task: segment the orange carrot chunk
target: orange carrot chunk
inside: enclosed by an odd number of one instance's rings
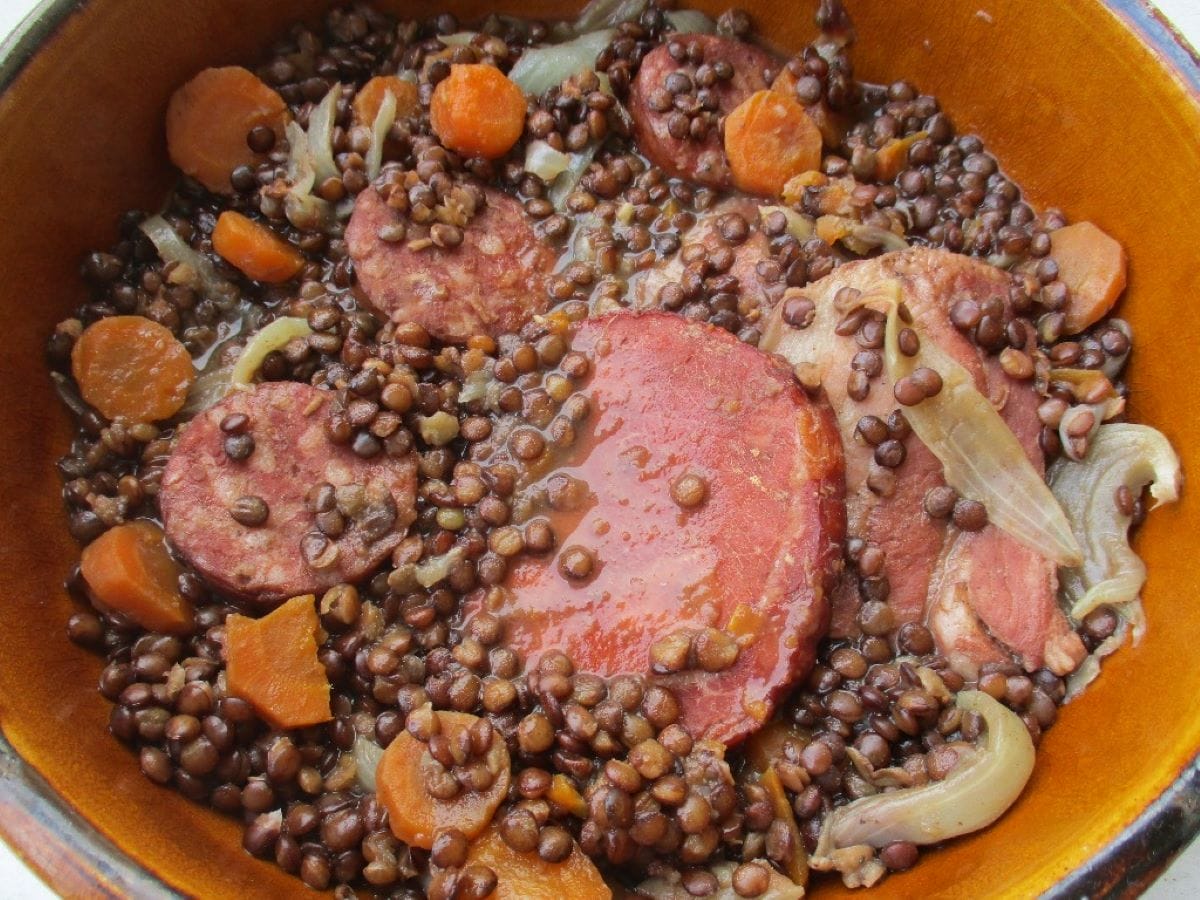
[[[1069,288],[1069,296],[1063,311],[1066,317],[1065,334],[1079,333],[1101,319],[1109,312],[1126,286],[1127,276],[1127,257],[1121,244],[1090,222],[1084,220],[1050,232],[1051,256],[1058,266],[1058,278]]]
[[[480,865],[493,869],[498,879],[492,900],[611,900],[612,894],[593,862],[575,845],[570,853],[562,862],[550,863],[540,858],[536,851],[518,852],[505,842],[498,827],[494,825],[477,838],[469,847],[467,865]]]
[[[300,251],[267,226],[256,222],[237,212],[230,210],[221,214],[213,231],[212,244],[215,251],[224,259],[254,280],[269,283],[282,283],[295,276],[306,263]]]
[[[457,64],[451,66],[450,75],[437,84],[431,100],[430,119],[433,131],[445,147],[459,153],[491,159],[502,157],[513,147],[523,131],[526,108],[525,97],[520,88],[495,67],[483,64]]]
[[[483,760],[494,777],[492,785],[484,791],[462,790],[455,796],[446,800],[434,798],[427,789],[422,769],[432,761],[427,746],[406,731],[393,740],[385,752],[376,774],[377,795],[388,811],[391,829],[397,838],[413,846],[430,850],[436,832],[454,827],[470,839],[478,835],[487,827],[507,793],[511,778],[509,755],[502,737],[496,732]],[[448,738],[452,746],[478,719],[470,714],[439,711],[437,717],[441,734]]]
[[[762,90],[752,95],[734,110],[725,120],[725,148],[735,186],[749,193],[769,197],[779,196],[789,179],[806,171],[819,169],[822,140],[820,132],[799,103],[779,91]]]
[[[145,317],[133,315],[104,318],[87,327],[72,348],[72,371],[84,400],[109,419],[123,417],[134,422],[152,422],[170,418],[183,406],[195,377],[195,370],[189,353],[167,328]]]
[[[907,164],[909,151],[914,144],[927,137],[927,132],[919,131],[911,135],[901,138],[892,138],[876,151],[876,158],[875,175],[877,180],[886,182],[895,179]]]
[[[230,178],[231,171],[241,165],[253,165],[266,157],[250,148],[247,141],[250,131],[257,126],[264,126],[274,131],[277,140],[283,140],[285,127],[290,117],[286,103],[280,96],[252,73],[239,66],[204,69],[173,94],[167,109],[166,126],[168,152],[173,164],[215,193],[233,194]]]
[[[140,520],[115,526],[102,534],[82,551],[81,573],[92,595],[100,605],[125,616],[150,631],[169,633],[187,633],[193,626],[193,609],[177,588],[181,570],[167,551],[162,530],[152,522]]]
[[[837,147],[844,137],[848,126],[845,115],[832,111],[823,97],[815,103],[802,105],[805,111],[821,133],[824,144],[830,147]],[[798,79],[787,66],[784,66],[771,84],[771,90],[785,94],[789,99],[797,100],[796,89]]]
[[[302,728],[332,719],[329,696],[330,688],[325,668],[317,658],[317,633],[319,624],[313,595],[304,595],[288,600],[271,613],[257,620],[235,614],[228,617],[226,623],[227,684],[229,693],[250,703],[267,722],[279,729]]]
[[[386,93],[391,92],[396,99],[395,120],[411,116],[420,108],[417,85],[395,76],[377,76],[370,79],[356,94],[352,104],[354,118],[357,123],[369,127],[373,125]]]

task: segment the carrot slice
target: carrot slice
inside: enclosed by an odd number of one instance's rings
[[[495,777],[491,787],[481,792],[464,790],[450,800],[435,799],[426,790],[421,772],[423,758],[428,752],[427,746],[406,732],[402,732],[386,749],[376,775],[377,795],[388,811],[391,829],[399,839],[413,846],[430,850],[436,832],[454,827],[472,839],[485,829],[507,793],[511,778],[509,755],[502,737],[496,732],[485,758],[487,766]],[[453,742],[477,721],[477,717],[463,713],[439,711],[441,733]]]
[[[412,115],[419,110],[419,93],[416,85],[396,76],[377,76],[370,79],[356,94],[352,104],[354,118],[356,122],[369,127],[373,125],[386,93],[390,91],[396,99],[395,118],[398,120]]]
[[[267,226],[254,221],[235,211],[229,210],[220,215],[212,235],[212,246],[219,255],[252,279],[268,283],[282,283],[294,277],[306,263],[300,251]]]
[[[274,727],[282,729],[302,728],[332,719],[329,697],[330,688],[325,668],[318,660],[316,637],[319,625],[313,594],[291,598],[265,617],[254,619],[235,614],[228,617],[226,623],[227,686],[229,693],[250,703],[262,717]]]
[[[451,66],[450,74],[436,86],[431,100],[430,120],[434,132],[444,146],[459,153],[491,159],[502,157],[513,147],[523,131],[526,108],[525,97],[520,88],[495,67],[483,64],[457,64]]]
[[[84,330],[72,349],[72,371],[84,400],[109,419],[123,417],[134,422],[152,422],[170,418],[183,406],[195,377],[195,370],[189,353],[167,328],[144,316],[110,316],[95,322]]]
[[[1126,286],[1127,276],[1127,256],[1121,244],[1090,222],[1084,220],[1050,232],[1051,256],[1058,266],[1059,278],[1069,289],[1069,296],[1063,311],[1066,317],[1065,333],[1072,334],[1080,332],[1101,319],[1109,312]]]
[[[819,169],[822,140],[820,132],[799,103],[780,92],[765,90],[754,93],[725,119],[725,148],[735,186],[749,193],[765,196],[779,196],[789,179],[804,172]]]
[[[492,900],[604,900],[612,900],[612,891],[605,883],[593,862],[575,844],[570,854],[562,862],[550,863],[540,858],[536,851],[522,853],[513,849],[503,840],[498,826],[492,825],[469,846],[467,865],[481,865],[493,869],[498,879]]]
[[[271,128],[281,141],[290,116],[286,103],[280,96],[252,73],[240,66],[204,69],[173,94],[167,109],[166,126],[168,153],[173,163],[184,173],[193,177],[212,192],[229,194],[233,192],[230,177],[232,170],[241,165],[252,165],[265,158],[248,147],[247,138],[251,129],[261,125]]]
[[[845,115],[833,112],[823,98],[816,103],[804,105],[805,112],[810,117],[821,133],[825,145],[832,148],[839,146],[846,133],[848,125]],[[798,79],[785,65],[771,84],[771,90],[784,94],[790,99],[796,100],[796,88]]]
[[[177,588],[181,569],[167,551],[162,530],[152,522],[139,520],[115,526],[102,534],[82,551],[81,573],[94,598],[103,606],[122,614],[148,630],[167,633],[187,633],[193,628],[193,609]]]

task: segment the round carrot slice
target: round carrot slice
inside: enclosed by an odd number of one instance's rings
[[[467,865],[481,865],[492,869],[497,877],[497,885],[491,897],[495,900],[596,900],[611,900],[612,894],[593,862],[575,844],[566,859],[556,863],[545,862],[535,851],[519,853],[505,842],[497,826],[492,825],[469,846]]]
[[[269,283],[282,283],[294,277],[304,265],[305,261],[300,251],[267,226],[254,221],[235,211],[229,210],[221,214],[212,233],[212,248],[223,258],[254,280]]]
[[[186,633],[193,627],[193,609],[178,589],[178,579],[182,570],[171,557],[165,544],[162,530],[152,522],[140,520],[114,526],[82,550],[81,573],[93,596],[103,606],[122,614],[148,630],[169,633]]]
[[[438,84],[433,93],[430,109],[430,121],[434,132],[445,147],[459,153],[491,159],[502,157],[513,147],[523,131],[526,108],[524,95],[520,88],[495,67],[483,64],[457,64],[451,66],[450,74]]]
[[[652,648],[683,630],[696,639],[695,664],[660,667],[657,677],[680,698],[683,722],[696,735],[734,743],[767,721],[777,696],[808,670],[828,620],[828,594],[844,534],[843,453],[831,410],[799,389],[788,366],[719,329],[663,313],[625,314],[588,319],[575,335],[571,348],[590,357],[594,373],[583,389],[592,410],[564,461],[546,480],[574,478],[579,499],[543,510],[554,528],[557,553],[523,559],[511,569],[506,592],[494,612],[505,619],[505,640],[532,667],[543,652],[558,649],[570,656],[578,670],[604,675],[652,672]],[[736,660],[730,661],[729,642],[737,643]]]
[[[435,799],[427,792],[421,773],[422,761],[428,754],[427,746],[404,731],[386,749],[376,775],[377,795],[388,811],[391,829],[399,839],[413,846],[430,850],[435,834],[441,829],[456,828],[469,838],[479,835],[487,826],[507,793],[511,778],[508,750],[499,732],[495,732],[484,761],[494,778],[492,785],[483,792],[464,790],[450,800]],[[439,711],[440,730],[452,743],[478,720],[475,716],[463,713]]]
[[[818,169],[820,165],[822,140],[820,131],[799,103],[782,92],[762,89],[749,97],[726,118],[724,126],[725,148],[735,186],[749,193],[764,196],[778,196],[789,179],[804,172]]]
[[[419,108],[419,93],[416,85],[396,76],[377,76],[370,79],[356,94],[352,104],[355,122],[369,127],[373,125],[386,93],[390,91],[396,99],[396,107],[395,116],[397,120],[413,115]]]
[[[290,114],[283,98],[249,71],[237,66],[204,69],[173,94],[167,109],[166,130],[168,153],[173,163],[182,171],[216,193],[233,194],[230,178],[232,170],[241,165],[252,165],[266,157],[251,149],[247,142],[250,131],[257,126],[266,126],[274,131],[277,140],[282,140]]]
[[[166,327],[142,316],[114,316],[99,320],[84,330],[72,349],[72,371],[84,400],[109,419],[120,417],[136,422],[152,422],[170,418],[183,406],[195,377],[193,362],[187,350]]]

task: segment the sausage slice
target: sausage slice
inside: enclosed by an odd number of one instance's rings
[[[553,267],[557,256],[534,231],[519,202],[502,191],[490,189],[484,192],[486,205],[462,230],[462,243],[455,247],[423,246],[410,239],[390,243],[380,238],[380,229],[400,221],[375,189],[369,188],[358,194],[346,232],[346,239],[366,306],[386,320],[420,323],[434,338],[450,343],[464,343],[472,335],[484,333],[494,337],[516,332],[535,315],[547,310],[549,300],[543,280]]]
[[[361,459],[348,447],[329,442],[324,426],[331,393],[297,382],[262,383],[249,390],[236,392],[194,418],[182,429],[163,474],[159,496],[165,532],[173,545],[201,575],[224,591],[239,597],[266,602],[325,590],[336,584],[360,582],[390,555],[414,518],[416,467],[414,457]]]
[[[516,563],[507,582],[509,599],[494,611],[504,617],[506,640],[532,667],[541,653],[560,648],[579,669],[604,675],[651,672],[652,647],[683,629],[695,636],[707,628],[738,637],[741,648],[732,666],[705,672],[694,660],[679,671],[655,676],[680,698],[683,723],[696,735],[735,743],[764,723],[785,686],[807,672],[828,621],[827,592],[838,564],[844,530],[843,459],[834,419],[826,404],[809,398],[796,384],[788,367],[719,329],[666,313],[619,313],[582,324],[572,345],[591,359],[594,373],[584,389],[594,410],[564,462],[546,481],[571,477],[585,486],[577,505],[548,512],[558,540],[554,553]],[[579,578],[581,553],[591,558],[590,572]]]
[[[629,105],[636,147],[670,176],[683,178],[713,187],[725,188],[731,185],[731,175],[716,121],[728,114],[752,94],[768,87],[768,77],[778,65],[763,49],[731,38],[699,34],[678,37],[653,49],[643,60],[630,89]],[[693,119],[706,122],[702,137],[688,130]],[[708,76],[699,71],[703,67],[723,75],[707,86]],[[677,45],[684,49],[684,58],[678,61],[670,52]],[[715,108],[705,111],[702,106],[705,95],[715,101]]]

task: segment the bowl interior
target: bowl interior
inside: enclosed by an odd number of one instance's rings
[[[66,531],[54,463],[69,442],[69,425],[49,384],[42,357],[47,334],[85,295],[77,271],[84,252],[110,244],[120,210],[157,207],[173,176],[165,162],[161,121],[172,89],[205,65],[248,63],[293,20],[318,16],[324,0],[193,0],[183,5],[144,0],[92,0],[68,17],[0,99],[0,205],[8,225],[0,231],[0,320],[7,335],[0,358],[0,407],[4,412],[0,481],[0,591],[8,608],[0,623],[0,725],[9,741],[81,815],[140,863],[185,894],[219,897],[279,896],[303,890],[297,881],[241,852],[239,825],[153,786],[139,774],[136,758],[106,733],[108,706],[94,691],[101,661],[69,645],[63,627],[73,605],[60,586],[78,552]],[[1121,312],[1133,325],[1139,348],[1132,365],[1131,414],[1165,431],[1183,457],[1185,471],[1200,471],[1200,404],[1183,385],[1200,345],[1200,318],[1186,310],[1200,288],[1190,254],[1200,196],[1200,104],[1113,9],[1095,0],[990,0],[985,9],[955,0],[850,1],[859,36],[853,55],[859,75],[878,82],[904,78],[937,95],[961,131],[976,130],[1036,206],[1058,205],[1073,219],[1091,219],[1124,243],[1131,257],[1131,286]],[[977,897],[1038,894],[1086,860],[1116,835],[1172,781],[1200,746],[1200,720],[1191,714],[1200,688],[1200,668],[1189,664],[1200,622],[1200,578],[1190,557],[1200,525],[1200,504],[1189,498],[1150,517],[1137,542],[1152,574],[1144,596],[1151,629],[1141,645],[1118,653],[1085,698],[1069,706],[1043,741],[1033,782],[1017,806],[986,834],[952,843],[909,873],[889,879],[876,896]],[[783,48],[796,48],[811,36],[814,4],[743,0],[761,32]],[[64,890],[70,885],[70,852],[33,844],[7,823],[0,828]],[[510,0],[507,11],[545,17],[563,14],[564,5],[546,0]],[[447,6],[466,21],[487,11],[489,3],[472,0]],[[703,0],[696,5],[715,15],[723,6]],[[409,14],[429,14],[423,4],[408,4]]]

